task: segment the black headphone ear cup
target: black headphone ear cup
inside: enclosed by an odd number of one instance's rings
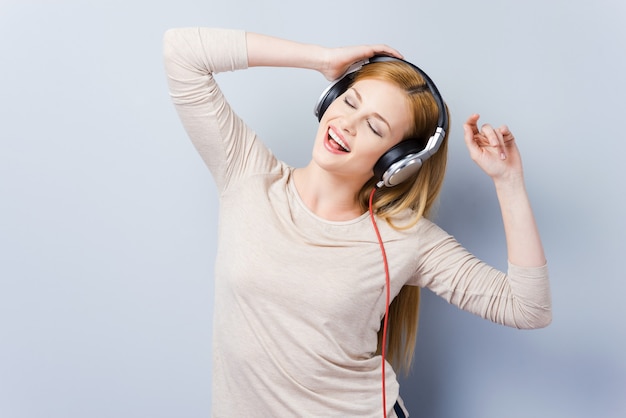
[[[402,141],[390,149],[381,156],[374,166],[374,178],[378,181],[382,181],[390,177],[394,177],[401,180],[393,182],[397,184],[401,182],[418,171],[421,166],[421,159],[413,159],[423,148],[421,141],[414,139],[407,139]]]
[[[338,80],[328,88],[328,90],[320,98],[316,107],[316,111],[315,112],[319,121],[327,109],[335,99],[343,94],[349,87],[352,82],[353,76],[351,73]]]

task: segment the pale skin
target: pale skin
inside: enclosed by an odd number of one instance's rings
[[[536,223],[526,191],[520,154],[513,135],[506,125],[496,128],[488,124],[478,127],[479,114],[469,116],[463,126],[465,143],[473,160],[493,181],[501,209],[506,239],[508,260],[513,264],[524,267],[540,267],[547,263]],[[400,139],[405,128],[402,116],[397,120],[384,104],[374,105],[377,96],[382,88],[394,88],[383,83],[357,86],[359,99],[353,94],[345,108],[337,99],[321,119],[315,147],[327,137],[329,128],[346,136],[346,141],[352,141],[354,155],[368,162],[374,152],[378,157]],[[247,36],[248,66],[294,67],[316,70],[329,80],[338,79],[352,63],[379,54],[403,58],[398,51],[384,44],[376,44],[334,48],[296,42],[248,32]],[[325,156],[322,145],[314,150],[312,161],[306,166],[295,170],[294,179],[298,192],[307,206],[320,217],[331,220],[349,220],[363,214],[355,196],[368,178],[361,173],[350,176],[337,164],[333,164],[334,155]],[[381,149],[370,149],[368,153],[363,151],[366,138],[370,138],[368,143]],[[375,140],[371,130],[366,124],[372,121],[378,132]],[[391,126],[387,129],[385,124],[380,121],[379,116]]]

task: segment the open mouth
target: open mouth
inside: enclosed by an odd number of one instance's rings
[[[334,133],[332,129],[329,129],[328,133],[329,141],[330,145],[335,149],[339,151],[346,152],[346,153],[350,152],[350,148]]]

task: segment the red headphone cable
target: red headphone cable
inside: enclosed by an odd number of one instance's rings
[[[370,218],[378,239],[382,255],[385,273],[385,287],[386,291],[385,314],[383,321],[383,329],[381,353],[382,361],[382,394],[383,418],[387,418],[386,399],[385,370],[385,362],[387,339],[387,332],[390,297],[390,276],[386,253],[383,241],[374,216],[373,207],[373,198],[377,188],[375,187],[370,194],[369,205]]]

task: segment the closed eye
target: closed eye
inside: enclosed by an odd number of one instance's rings
[[[382,136],[373,126],[369,119],[367,120],[367,124],[370,130],[376,135],[380,137],[382,137]],[[344,97],[343,102],[348,106],[353,109],[356,109],[356,106],[346,97]]]
[[[372,132],[376,135],[380,137],[382,137],[382,135],[374,128],[369,120],[368,119],[367,123]]]
[[[356,108],[348,99],[347,97],[344,97],[343,102],[350,107],[354,109]]]

